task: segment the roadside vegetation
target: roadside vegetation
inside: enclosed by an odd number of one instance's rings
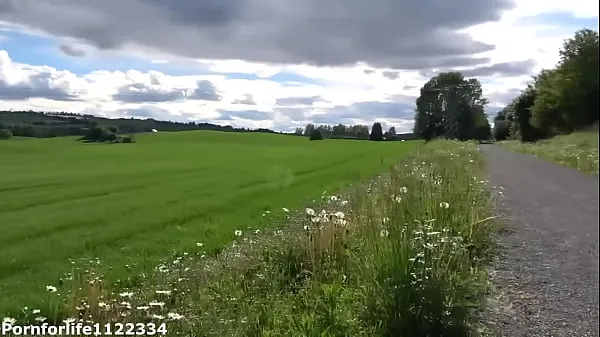
[[[486,265],[493,253],[494,245],[490,238],[494,223],[490,213],[490,196],[482,179],[483,161],[473,142],[433,141],[405,156],[385,174],[335,195],[324,192],[320,200],[274,221],[280,226],[271,229],[243,226],[241,221],[227,228],[234,244],[220,251],[210,251],[208,242],[200,239],[194,245],[157,264],[153,273],[132,274],[130,278],[139,278],[143,286],[129,288],[107,283],[99,270],[106,261],[91,259],[84,263],[77,261],[63,283],[48,285],[49,306],[40,312],[30,307],[15,319],[32,321],[79,320],[101,322],[166,322],[170,334],[206,336],[475,336],[483,333],[479,324],[479,313],[488,289]]]
[[[599,41],[598,32],[587,29],[579,30],[572,38],[565,41],[560,51],[560,61],[555,68],[543,70],[512,102],[498,113],[494,120],[494,137],[501,144],[513,149],[536,154],[543,158],[587,172],[598,174],[598,151],[599,91]],[[596,131],[582,131],[592,129]]]
[[[599,160],[598,156],[599,152],[599,136],[598,131],[589,131],[585,132],[577,132],[566,135],[560,135],[552,138],[531,143],[525,143],[515,140],[508,140],[499,143],[508,148],[521,152],[529,153],[550,161],[573,168],[586,173],[598,175],[599,171]]]

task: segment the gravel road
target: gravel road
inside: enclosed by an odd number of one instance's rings
[[[497,192],[497,207],[509,229],[501,235],[501,242],[504,248],[492,271],[492,276],[499,295],[498,308],[492,320],[503,336],[563,336],[574,337],[599,336],[599,260],[598,207],[598,178],[527,155],[513,152],[494,145],[481,145],[481,150],[488,156],[488,179]]]

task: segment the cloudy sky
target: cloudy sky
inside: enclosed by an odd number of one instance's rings
[[[415,99],[421,86],[438,71],[461,70],[466,76],[479,78],[490,101],[489,115],[516,95],[533,74],[555,64],[562,41],[581,28],[598,29],[598,2],[593,0],[370,0],[79,0],[0,0],[0,110],[21,110],[66,111],[110,117],[136,117],[180,121],[197,121],[289,131],[309,123],[348,124],[381,122],[402,132],[411,131]]]

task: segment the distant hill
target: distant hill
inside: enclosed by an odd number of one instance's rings
[[[96,126],[104,128],[116,128],[120,134],[130,134],[146,132],[150,132],[154,129],[161,131],[177,131],[208,130],[230,132],[247,132],[278,133],[269,129],[258,129],[236,128],[229,126],[222,126],[209,123],[197,123],[193,122],[185,123],[165,121],[160,121],[152,119],[141,119],[127,118],[112,119],[88,115],[84,115],[62,112],[13,111],[0,111],[0,129],[9,129],[14,136],[44,138],[66,136],[84,135],[88,129]]]

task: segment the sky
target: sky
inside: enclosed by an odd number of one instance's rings
[[[386,128],[394,126],[398,132],[411,132],[415,100],[422,85],[440,71],[460,71],[468,78],[478,78],[490,103],[486,113],[491,117],[518,94],[540,69],[554,67],[563,41],[582,28],[598,29],[598,2],[591,0],[419,0],[180,0],[176,1],[156,0],[0,0],[0,110],[65,111],[114,118],[120,117],[153,118],[161,120],[206,122],[237,127],[268,128],[278,131],[292,131],[307,124],[368,124],[379,122]]]

